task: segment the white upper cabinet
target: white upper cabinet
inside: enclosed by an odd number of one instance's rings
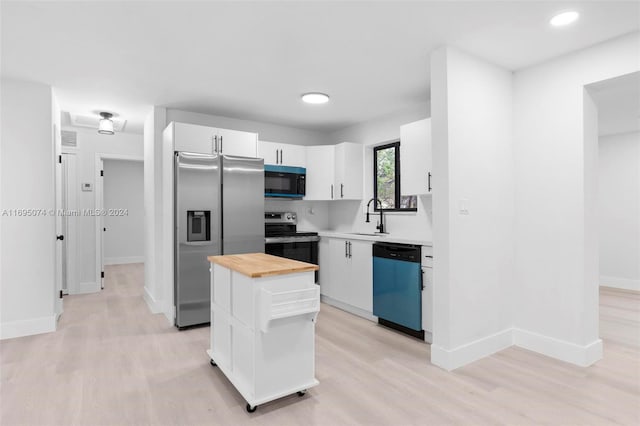
[[[320,146],[310,146],[306,147],[306,167],[307,171],[306,182],[306,194],[304,199],[309,200],[330,200],[334,199],[335,193],[335,147],[332,145],[324,145]]]
[[[250,157],[257,157],[257,139],[258,135],[255,133],[224,129],[210,127],[185,123],[173,122],[169,124],[168,128],[172,129],[173,135],[174,151],[189,152],[205,154],[212,154],[216,153],[235,156]]]
[[[401,126],[400,131],[401,190],[402,195],[415,195],[430,194],[432,191],[432,160],[431,119],[427,118]]]
[[[345,142],[335,146],[335,190],[334,199],[358,200],[363,198],[363,189],[364,145]]]
[[[225,129],[217,129],[218,143],[217,152],[226,155],[246,157],[257,157],[257,150],[258,134],[256,133],[233,130]]]
[[[300,167],[306,167],[306,147],[297,145],[279,143],[263,141],[258,141],[258,158],[264,158],[265,164],[276,165],[280,165]]]
[[[214,153],[215,139],[217,129],[210,127],[176,122],[172,122],[168,126],[173,132],[174,151],[198,153],[203,154],[210,154]]]
[[[363,183],[364,145],[346,142],[336,145],[310,146],[306,148],[307,166],[306,189],[305,200],[357,200],[363,198]]]

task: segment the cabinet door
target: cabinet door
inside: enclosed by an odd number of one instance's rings
[[[334,185],[334,179],[335,149],[333,145],[327,145],[325,146],[312,146],[306,147],[306,158],[307,168],[306,185],[306,194],[304,198],[307,200],[331,200],[336,195]]]
[[[279,151],[282,145],[277,143],[264,141],[258,141],[258,158],[264,158],[264,164],[274,165],[279,164]]]
[[[349,303],[349,284],[351,273],[351,265],[347,256],[348,250],[348,241],[343,239],[335,239],[333,238],[329,240],[330,262],[330,278],[331,282],[330,286],[331,298],[344,303]]]
[[[306,147],[302,146],[263,141],[258,141],[258,158],[264,158],[265,164],[290,166],[299,167],[306,167]]]
[[[214,145],[213,141],[216,134],[217,129],[205,126],[174,122],[169,125],[173,125],[174,151],[188,152],[206,154],[212,154]]]
[[[218,152],[226,155],[257,158],[257,134],[255,133],[224,129],[217,129],[217,133],[219,141]]]
[[[281,144],[280,159],[280,164],[289,166],[302,167],[306,167],[306,146],[301,146],[289,144]]]
[[[427,194],[431,192],[431,185],[432,175],[431,160],[432,156],[431,151],[431,119],[425,119],[401,126],[400,131],[401,135],[400,148],[401,174],[401,187],[402,195],[416,195]]]
[[[322,295],[333,298],[331,274],[331,253],[329,239],[322,236],[318,244],[318,261],[319,265],[318,280],[320,287],[320,291]]]
[[[345,142],[335,146],[335,186],[336,194],[335,199],[341,199],[358,200],[363,198],[363,175],[364,149],[363,145]]]
[[[367,312],[372,312],[373,306],[372,257],[372,243],[367,241],[355,241],[351,240],[351,255],[350,259],[351,265],[351,274],[349,282],[349,296],[348,303]]]

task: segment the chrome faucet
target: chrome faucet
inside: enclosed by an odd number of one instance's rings
[[[370,215],[369,211],[371,202],[375,201],[376,202],[380,205],[380,218],[379,223],[376,227],[376,229],[378,229],[380,233],[385,233],[384,229],[383,214],[382,204],[380,200],[376,198],[373,198],[368,201],[367,206],[366,218],[365,222],[368,223],[370,222]],[[374,205],[374,210],[375,208],[375,203]]]

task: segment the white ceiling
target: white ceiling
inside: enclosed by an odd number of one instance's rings
[[[599,135],[601,136],[633,132],[640,132],[640,72],[638,72],[597,83],[589,86],[589,91],[597,106],[598,112],[598,117]]]
[[[511,69],[518,69],[640,29],[639,2],[476,1],[466,2],[177,2],[170,1],[106,2],[2,2],[1,75],[54,85],[62,110],[83,114],[97,110],[114,111],[128,121],[127,131],[139,131],[151,104],[317,130],[330,131],[392,113],[426,108],[429,96],[429,52],[447,43]],[[569,8],[581,11],[579,23],[564,29],[549,28],[548,20],[555,12]],[[303,105],[298,96],[307,90],[330,93],[331,103],[321,106]]]

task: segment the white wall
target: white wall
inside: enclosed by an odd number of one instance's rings
[[[104,218],[104,226],[107,230],[104,234],[104,265],[114,264],[139,263],[144,262],[144,208],[143,161],[105,160],[103,165],[104,175],[103,181],[104,209],[117,211],[126,210],[126,214],[109,215]]]
[[[512,72],[451,48],[442,48],[431,54],[433,167],[436,185],[434,189],[434,325],[431,362],[448,370],[453,369],[511,345],[512,313],[514,191],[513,181]],[[468,210],[468,215],[460,211],[463,202]]]
[[[640,291],[640,133],[636,132],[600,137],[599,142],[599,223],[600,285]]]
[[[585,85],[640,70],[640,35],[634,33],[534,67],[516,72],[514,80],[516,216],[515,277],[517,296],[515,306],[516,344],[579,365],[590,365],[601,357],[602,346],[598,336],[598,261],[596,204],[597,180],[597,131],[595,106],[585,90]]]
[[[373,146],[386,142],[398,140],[400,136],[400,126],[409,123],[428,117],[431,111],[422,109],[401,112],[362,123],[332,133],[329,138],[332,143],[349,142],[365,144],[364,173],[364,196],[362,201],[353,201],[337,200],[329,202],[329,229],[341,232],[375,232],[376,221],[365,222],[366,203],[373,197]],[[394,237],[432,241],[431,210],[431,196],[418,196],[418,212],[393,212],[385,213],[385,222],[386,230]]]
[[[54,191],[54,152],[52,108],[53,100],[51,87],[40,84],[14,80],[2,79],[0,84],[2,88],[1,107],[0,148],[1,152],[0,223],[2,234],[0,241],[0,257],[2,265],[0,272],[0,339],[54,331],[56,326],[54,304],[55,280],[55,216],[48,211],[55,208]],[[15,217],[9,214],[14,209],[43,209],[43,215]]]
[[[162,225],[162,132],[166,126],[166,109],[161,107],[151,107],[144,124],[144,219],[145,229],[144,242],[145,250],[144,281],[144,298],[151,311],[155,313],[163,312],[160,304],[162,297],[160,292],[162,287],[159,283],[162,272],[163,232]]]
[[[263,122],[259,122],[205,114],[196,113],[174,109],[166,109],[166,124],[174,121],[242,131],[259,133],[259,140],[300,145],[321,145],[330,143],[327,139],[325,133],[321,132],[277,125]]]
[[[75,186],[77,193],[76,203],[79,211],[96,208],[96,185],[99,174],[95,167],[97,154],[133,156],[143,158],[143,139],[141,134],[117,133],[113,135],[99,135],[96,130],[86,128],[66,127],[63,129],[77,132],[77,148],[63,147],[63,152],[74,154],[76,158],[76,179]],[[77,227],[77,239],[76,243],[78,258],[75,263],[77,268],[76,275],[78,282],[69,284],[70,292],[82,293],[99,290],[100,286],[99,277],[96,276],[96,217],[87,215],[81,215],[75,218]],[[88,192],[81,190],[81,183],[91,183],[94,191]]]

